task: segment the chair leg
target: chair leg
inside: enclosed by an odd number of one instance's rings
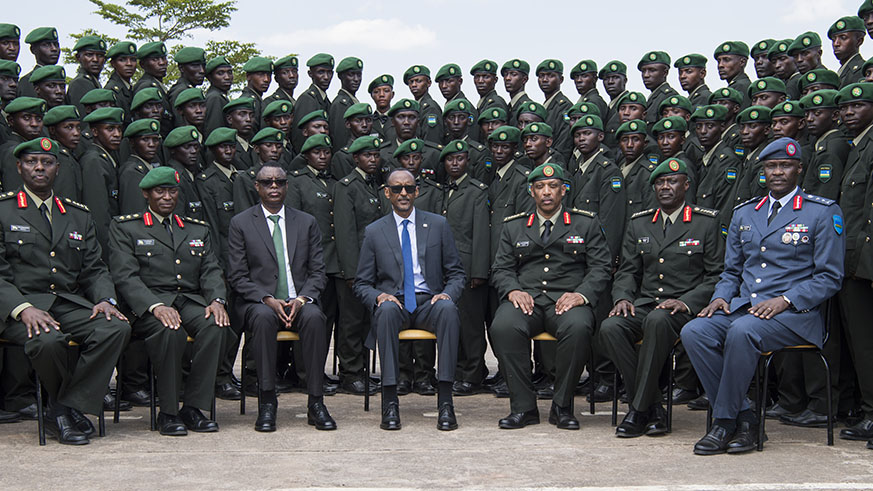
[[[831,376],[829,364],[826,358],[822,352],[818,350],[819,355],[826,372],[826,389],[827,393],[826,397],[827,407],[827,416],[828,420],[827,427],[827,446],[834,446],[834,423],[833,404],[832,397]]]
[[[614,372],[613,381],[613,397],[611,413],[611,425],[616,427],[617,423],[618,389],[618,372],[617,367]],[[592,398],[593,400],[593,393]]]
[[[763,451],[763,442],[765,431],[765,425],[766,417],[764,408],[766,399],[765,393],[768,386],[769,370],[773,355],[772,353],[763,360],[759,361],[758,369],[763,362],[763,377],[760,382],[757,389],[756,399],[758,400],[757,409],[759,420],[759,433],[758,438],[757,451]]]
[[[44,406],[41,382],[37,374],[35,375],[37,407],[38,414],[37,415],[38,424],[39,446],[46,446],[46,438],[44,412]]]
[[[668,376],[667,407],[666,411],[667,415],[667,433],[672,433],[672,424],[673,408],[672,393],[674,386],[674,374],[675,352],[675,343],[674,346],[671,350],[668,360]]]
[[[333,350],[333,365],[332,369],[333,371],[333,375],[337,375],[338,370],[338,366],[337,343],[337,339],[338,337],[336,333],[336,329],[335,328],[333,339],[334,337]]]
[[[123,363],[123,349],[120,355],[116,369],[116,394],[113,415],[113,424],[119,423],[120,415],[120,399],[123,392],[123,381],[122,383],[123,375],[122,371]]]
[[[367,348],[365,348],[364,380],[365,389],[364,394],[364,411],[368,412],[370,408],[370,400],[369,402],[370,394],[370,363],[371,351]]]
[[[105,422],[105,411],[101,409],[98,416],[98,435],[101,437],[105,437],[106,433]]]
[[[596,404],[592,396],[589,405],[589,411],[591,415],[594,415],[596,411]],[[590,363],[593,363],[594,357],[594,353],[593,344],[592,344],[590,356],[589,357]],[[589,373],[589,380],[593,382],[592,373]],[[591,370],[593,369],[593,365],[589,365],[592,367]]]
[[[245,415],[246,409],[246,394],[247,388],[245,368],[247,352],[247,335],[245,330],[242,335],[242,339],[243,347],[242,351],[241,374],[240,378],[241,386],[240,411],[240,415]]]
[[[150,431],[157,431],[156,412],[157,412],[156,405],[156,387],[154,369],[151,359],[147,358],[147,364],[151,395],[150,400]]]

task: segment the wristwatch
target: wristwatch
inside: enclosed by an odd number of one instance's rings
[[[221,298],[216,298],[212,301],[215,302],[216,302],[223,306],[226,306],[227,304],[226,300],[225,300]]]
[[[790,307],[792,304],[792,303],[790,299],[786,296],[785,295],[781,295],[781,297]]]
[[[96,303],[106,302],[115,307],[118,305],[116,300],[112,297],[108,297],[101,299]]]

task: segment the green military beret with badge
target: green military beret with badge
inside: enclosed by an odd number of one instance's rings
[[[642,56],[637,66],[639,70],[644,66],[650,64],[661,64],[665,65],[669,67],[671,62],[671,58],[666,52],[662,51],[650,51]]]
[[[446,144],[440,153],[439,160],[442,161],[448,156],[457,153],[468,152],[468,145],[464,140],[456,139]]]
[[[404,72],[403,79],[404,84],[408,84],[410,78],[418,76],[424,76],[430,79],[430,70],[426,66],[422,65],[413,65]]]
[[[246,109],[254,111],[254,102],[252,98],[248,97],[241,97],[236,99],[231,100],[223,106],[222,110],[223,114],[228,114],[236,110],[242,110]]]
[[[39,98],[24,96],[20,96],[8,103],[4,109],[7,114],[14,114],[23,112],[43,116],[47,109],[47,104],[45,100]]]
[[[768,51],[768,58],[771,60],[783,55],[788,56],[788,51],[790,47],[794,40],[792,39],[785,39],[783,40],[775,41]]]
[[[394,80],[393,76],[388,74],[384,74],[375,78],[368,86],[368,92],[371,93],[378,87],[383,86],[387,86],[393,88]]]
[[[97,109],[85,116],[82,120],[83,121],[90,124],[98,124],[121,125],[124,121],[124,110],[116,107],[105,107]]]
[[[467,114],[472,114],[472,110],[473,106],[470,102],[465,99],[454,99],[447,103],[444,109],[444,115],[454,112],[459,112]]]
[[[581,61],[574,65],[570,72],[570,76],[573,77],[586,73],[592,73],[597,74],[598,70],[597,64],[593,60],[587,59]]]
[[[271,60],[265,57],[255,56],[249,59],[243,66],[243,71],[246,73],[273,73],[273,64]]]
[[[349,153],[354,155],[366,151],[378,151],[382,143],[381,139],[376,135],[365,135],[367,136],[362,136],[354,140],[348,148]],[[418,139],[411,139],[404,143],[411,142]]]
[[[568,116],[571,116],[579,114],[586,115],[590,114],[591,115],[601,116],[600,111],[596,104],[591,103],[587,102],[577,102],[567,112]]]
[[[43,125],[46,127],[53,126],[65,121],[78,121],[82,119],[76,107],[72,105],[61,105],[49,109],[45,114],[43,118]]]
[[[669,117],[663,118],[656,122],[652,129],[652,134],[657,137],[658,133],[674,131],[684,133],[687,131],[687,123],[684,117],[676,116],[671,116]]]
[[[148,118],[144,118],[132,122],[125,130],[123,136],[127,138],[156,135],[160,135],[160,122],[154,119]]]
[[[305,153],[311,150],[321,148],[331,148],[332,143],[329,136],[324,134],[316,134],[308,137],[301,148],[301,153]]]
[[[356,117],[372,117],[373,113],[372,107],[367,103],[359,103],[361,102],[351,105],[344,113],[343,118],[344,120]]]
[[[136,55],[138,59],[143,59],[153,57],[166,57],[167,53],[167,48],[163,42],[158,41],[156,42],[151,42],[143,44],[137,51]]]
[[[771,109],[765,106],[750,106],[739,113],[736,118],[736,123],[741,124],[762,123],[769,124],[771,121]]]
[[[623,76],[627,76],[627,69],[626,65],[622,62],[617,60],[612,60],[604,65],[598,73],[598,78],[602,80],[606,77],[614,74]]]
[[[73,52],[89,51],[96,52],[105,53],[107,49],[106,41],[97,36],[87,35],[78,39],[73,48]]]
[[[576,131],[582,129],[594,129],[603,132],[603,124],[602,120],[599,116],[591,114],[593,115],[586,115],[582,116],[579,120],[575,122],[571,128],[571,134],[575,134]]]
[[[690,101],[686,97],[679,95],[672,95],[663,100],[659,105],[658,110],[659,114],[663,113],[664,109],[669,108],[679,108],[684,110],[688,112],[689,114],[693,112],[693,107]]]
[[[807,87],[814,85],[826,85],[830,87],[820,87],[823,88],[830,88],[837,89],[841,86],[839,75],[834,71],[824,68],[819,68],[808,71],[800,77],[800,89],[802,93]]]
[[[220,127],[213,130],[209,135],[204,144],[209,147],[221,144],[235,144],[237,140],[237,130],[235,129],[224,127]]]
[[[144,189],[145,190],[157,187],[178,187],[180,180],[179,174],[171,166],[160,166],[152,169],[142,178],[139,184],[140,189]]]
[[[523,60],[515,58],[517,59],[512,59],[503,64],[501,68],[501,75],[505,75],[505,71],[512,70],[517,71],[528,75],[530,71],[530,67],[529,63]]]
[[[549,163],[545,163],[538,166],[529,173],[527,177],[527,182],[531,183],[542,180],[546,180],[557,179],[566,182],[570,182],[565,177],[564,170],[560,165]]]
[[[777,41],[773,39],[767,39],[759,41],[752,46],[750,52],[751,57],[755,57],[762,54],[766,55],[770,49]]]
[[[346,57],[339,62],[336,67],[336,73],[342,73],[348,71],[363,71],[363,62],[360,58],[354,57]]]
[[[712,104],[699,107],[693,112],[690,119],[694,122],[699,121],[725,121],[728,116],[728,109],[724,105],[718,104]]]
[[[788,100],[778,104],[771,110],[770,115],[771,119],[785,116],[789,117],[802,118],[805,116],[804,112],[799,101]]]
[[[299,62],[297,56],[286,56],[278,59],[273,62],[273,66],[274,72],[278,72],[280,69],[289,68],[298,68]]]
[[[505,125],[507,126],[501,126],[495,129],[487,138],[489,142],[496,142],[519,143],[521,132],[517,127]]]
[[[548,114],[546,109],[543,105],[533,101],[529,101],[519,106],[516,112],[516,118],[526,113],[531,113],[536,115],[542,119],[542,121],[546,119]]]
[[[180,92],[176,99],[174,103],[174,108],[179,108],[185,104],[191,102],[205,102],[206,99],[204,95],[203,90],[197,87],[193,87],[184,90]]]
[[[713,57],[717,60],[719,56],[726,55],[734,55],[748,58],[750,54],[750,50],[747,44],[741,41],[725,41],[718,46],[714,51]]]
[[[833,89],[824,89],[811,92],[800,99],[800,106],[806,111],[823,108],[830,109],[836,109],[837,107],[836,99],[839,92]]]
[[[787,95],[787,89],[784,81],[776,77],[764,77],[751,83],[748,89],[748,93],[749,97],[753,97],[758,94],[764,92],[770,92]]]
[[[634,104],[639,105],[645,108],[646,106],[646,97],[640,92],[628,92],[622,96],[617,103],[617,107],[627,104]]]
[[[808,49],[821,48],[822,45],[820,36],[816,33],[811,31],[807,31],[796,38],[789,47],[787,53],[790,57]]]
[[[33,45],[34,44],[45,41],[58,41],[59,39],[57,29],[53,27],[39,27],[32,30],[25,38],[25,43]]]
[[[48,154],[57,157],[59,153],[59,146],[57,142],[49,138],[40,137],[18,144],[13,151],[13,156],[17,158],[21,157],[22,154]]]
[[[205,73],[208,74],[212,73],[215,70],[220,67],[232,67],[229,61],[223,56],[215,56],[209,60],[206,64],[205,69]]]
[[[206,64],[205,52],[202,48],[196,47],[182,47],[174,56],[174,61],[179,64]]]
[[[484,59],[474,64],[470,71],[471,76],[477,73],[482,72],[491,74],[496,75],[497,71],[497,65],[495,61]]]
[[[652,172],[649,177],[649,184],[652,185],[658,177],[670,175],[688,175],[686,163],[682,159],[670,158],[661,162]]]
[[[310,58],[307,62],[307,67],[313,67],[324,66],[333,69],[335,64],[334,58],[330,55],[326,53],[318,53]]]
[[[636,120],[627,121],[619,126],[615,133],[615,137],[619,139],[626,134],[641,134],[645,135],[647,132],[647,126],[645,122],[639,119],[634,119]]]
[[[31,83],[35,84],[43,82],[56,81],[66,81],[66,74],[62,65],[46,65],[36,68],[32,73],[30,79]]]
[[[561,61],[554,59],[546,59],[539,64],[536,69],[536,74],[538,75],[542,72],[552,72],[557,73],[563,75],[563,65]]]
[[[850,84],[840,89],[835,101],[839,106],[854,102],[873,102],[873,83],[865,82],[859,82],[857,83]],[[7,108],[7,112],[9,112],[8,107]]]
[[[263,118],[273,117],[283,115],[292,115],[294,106],[292,102],[283,99],[279,99],[272,102],[265,107],[262,114]]]
[[[328,121],[328,115],[326,111],[319,109],[320,110],[313,111],[303,116],[297,123],[297,127],[300,128],[313,121],[320,120]]]
[[[848,32],[858,32],[862,33],[866,32],[864,21],[859,16],[846,16],[839,19],[831,25],[827,32],[827,35],[829,39],[833,40],[837,34]]]
[[[200,132],[195,127],[190,125],[174,128],[167,136],[164,142],[164,146],[167,148],[174,148],[193,142],[200,142],[201,136]]]
[[[80,100],[81,105],[90,105],[104,103],[109,103],[114,105],[117,101],[115,93],[111,90],[98,88],[96,89],[92,89],[85,93]]]
[[[108,49],[106,53],[106,58],[111,60],[120,56],[129,56],[136,57],[137,53],[137,47],[135,43],[128,41],[120,41]]]
[[[0,62],[0,75],[6,76],[17,79],[20,75],[21,69],[20,65],[16,62],[8,60],[2,59]]]
[[[866,60],[861,69],[862,75],[863,73],[865,77],[868,73],[868,71],[872,66],[873,68],[873,58],[869,58],[871,59]]]
[[[420,104],[416,101],[408,98],[404,98],[392,105],[388,112],[388,116],[392,116],[396,113],[402,111],[410,111],[418,113],[420,110]]]
[[[864,17],[868,13],[873,12],[873,0],[864,0],[858,10],[858,17]]]
[[[143,89],[136,92],[131,102],[131,111],[136,110],[145,104],[151,102],[161,102],[162,98],[159,90],[155,87],[151,87]]]
[[[534,122],[527,124],[523,130],[522,128],[521,135],[522,138],[533,135],[540,135],[549,138],[553,137],[553,130],[549,124],[542,122]]]
[[[434,79],[438,82],[444,79],[453,78],[462,76],[462,71],[458,64],[450,63],[445,65],[444,65],[438,70]]]
[[[707,58],[701,54],[693,53],[679,58],[675,61],[673,66],[680,69],[683,68],[706,68]]]
[[[420,139],[416,138],[411,139],[407,140],[400,144],[393,154],[393,158],[397,158],[414,153],[422,153],[424,146],[424,141]]]
[[[0,40],[13,39],[17,40],[20,39],[20,31],[19,27],[13,24],[5,23],[0,23]]]
[[[477,123],[480,124],[485,122],[496,121],[501,121],[505,122],[508,121],[508,115],[505,109],[498,107],[493,107],[488,109],[480,113],[477,119]]]
[[[743,101],[743,96],[737,89],[726,87],[715,90],[711,93],[708,101],[711,105],[718,101],[725,100],[734,102],[741,105]]]
[[[284,143],[285,134],[281,130],[271,127],[266,127],[258,131],[252,138],[250,143],[253,145],[270,142],[279,143]]]

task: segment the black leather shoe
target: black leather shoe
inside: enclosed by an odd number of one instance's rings
[[[443,431],[449,431],[457,429],[458,425],[455,414],[453,404],[448,402],[442,403],[439,408],[439,412],[437,424],[437,429]]]
[[[537,399],[542,400],[550,400],[554,398],[554,384],[549,384],[551,385],[544,386],[536,390],[537,395]]]
[[[713,455],[725,453],[727,450],[729,442],[733,439],[733,434],[728,432],[725,428],[717,424],[713,424],[709,432],[694,445],[694,453],[698,455]]]
[[[332,396],[336,394],[339,386],[330,382],[326,379],[324,379],[323,384],[323,396]]]
[[[315,426],[317,430],[322,430],[327,431],[332,430],[336,430],[337,426],[335,421],[331,416],[328,410],[323,402],[316,402],[309,406],[307,414],[308,424]]]
[[[807,408],[798,413],[785,415],[781,416],[779,419],[782,423],[794,426],[819,428],[827,426],[827,415],[817,413]]]
[[[613,397],[613,387],[603,384],[598,384],[588,395],[586,399],[590,402],[608,402],[612,401]]]
[[[672,395],[673,404],[685,404],[695,399],[699,396],[698,392],[677,387],[673,390]]]
[[[103,402],[103,407],[104,411],[114,411],[115,407],[115,396],[109,393],[104,395]],[[122,399],[119,405],[119,411],[129,411],[133,408],[130,403]],[[34,419],[36,419],[35,414],[37,413],[34,411]]]
[[[272,432],[276,431],[276,425],[277,403],[273,402],[269,402],[265,403],[259,404],[258,413],[258,417],[255,423],[255,430],[261,432]]]
[[[58,439],[59,443],[69,445],[84,445],[89,443],[88,437],[76,428],[75,424],[69,415],[64,414],[55,418],[46,418],[45,423],[45,429],[48,434]]]
[[[38,410],[36,402],[29,405],[16,411],[19,415],[21,420],[38,420]]]
[[[705,411],[710,407],[710,403],[707,394],[703,394],[693,400],[688,402],[687,407],[689,410],[696,411]]]
[[[69,409],[71,419],[77,430],[84,434],[86,437],[90,437],[96,432],[91,420],[78,410],[73,408]]]
[[[187,436],[187,431],[185,425],[178,415],[169,415],[159,411],[158,418],[158,424],[161,435],[170,436]]]
[[[868,441],[866,445],[866,448],[869,449],[873,450],[873,439],[869,440]]]
[[[649,412],[649,421],[645,429],[645,434],[648,436],[655,436],[665,434],[667,433],[667,419],[666,410],[660,404],[656,404]]]
[[[402,427],[399,414],[399,405],[395,402],[391,402],[382,410],[382,420],[379,427],[384,430],[400,430]]]
[[[365,395],[365,384],[363,380],[354,380],[344,379],[341,384],[341,391],[345,393],[356,395]],[[370,386],[370,395],[374,394],[380,390],[380,385],[371,381]]]
[[[483,386],[491,388],[494,385],[504,381],[502,374],[498,370],[494,375],[487,377],[483,382]]]
[[[412,383],[407,380],[402,380],[397,383],[397,392],[398,396],[403,396],[409,394],[412,390]]]
[[[568,408],[562,408],[553,402],[549,414],[549,423],[555,425],[560,429],[573,430],[579,430],[580,427],[579,422],[575,417],[573,413],[573,409],[572,405]]]
[[[586,376],[580,380],[577,384],[575,390],[575,395],[581,395],[586,396],[590,393],[592,388],[593,382],[590,376]]]
[[[753,424],[747,421],[739,421],[737,424],[737,429],[734,436],[728,444],[727,453],[743,453],[755,449],[758,443],[758,438],[759,428],[758,424]],[[766,433],[763,441],[767,440]]]
[[[21,420],[21,416],[18,412],[10,411],[0,410],[0,424],[17,422]]]
[[[520,429],[526,427],[524,426],[539,424],[540,420],[538,409],[534,408],[533,410],[527,411],[520,413],[511,413],[506,417],[499,420],[499,428],[504,429]]]
[[[200,432],[204,433],[209,432],[216,432],[220,430],[217,422],[206,418],[198,408],[183,406],[179,413],[179,416],[187,429],[196,432]]]
[[[869,418],[864,418],[864,419],[852,426],[841,430],[839,435],[841,439],[854,440],[868,440],[873,439],[873,421]]]
[[[151,396],[150,393],[145,390],[139,390],[137,391],[123,394],[122,400],[129,402],[133,406],[146,407],[150,405]],[[159,400],[155,400],[156,404],[159,404]]]
[[[453,395],[458,396],[466,396],[473,395],[477,394],[481,392],[481,386],[470,382],[462,381],[455,381],[452,387],[452,391]]]
[[[231,384],[238,389],[241,389],[242,385],[241,380],[232,373],[231,372],[229,379]]]
[[[509,391],[508,386],[505,381],[506,380],[502,380],[494,385],[492,385],[491,390],[497,398],[509,398],[510,395]]]
[[[776,403],[766,409],[765,414],[766,418],[771,419],[779,419],[781,416],[791,414],[791,412],[785,408],[778,403]]]
[[[428,381],[422,381],[420,382],[416,382],[413,387],[415,392],[419,394],[419,395],[430,396],[436,395],[437,391],[433,384]]]
[[[215,386],[215,396],[220,399],[224,400],[237,401],[241,399],[241,391],[232,384],[230,382]],[[255,397],[257,394],[255,386]]]
[[[620,424],[616,428],[615,433],[617,437],[624,438],[632,438],[644,435],[649,421],[648,412],[640,411],[631,408],[625,416]]]
[[[289,393],[297,391],[298,387],[294,381],[287,380],[285,379],[277,378],[275,385],[275,391],[278,393]]]

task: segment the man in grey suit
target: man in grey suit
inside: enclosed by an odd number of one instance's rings
[[[458,428],[452,401],[452,387],[457,358],[460,323],[456,302],[464,289],[465,275],[449,225],[442,216],[415,209],[414,202],[419,192],[414,176],[406,169],[395,169],[387,176],[385,194],[392,204],[393,212],[367,226],[360,254],[354,288],[355,293],[372,313],[372,328],[366,344],[372,350],[378,342],[382,374],[382,430],[399,430],[401,426],[397,393],[399,333],[402,328],[424,329],[436,333],[438,353],[438,429],[448,431]]]

